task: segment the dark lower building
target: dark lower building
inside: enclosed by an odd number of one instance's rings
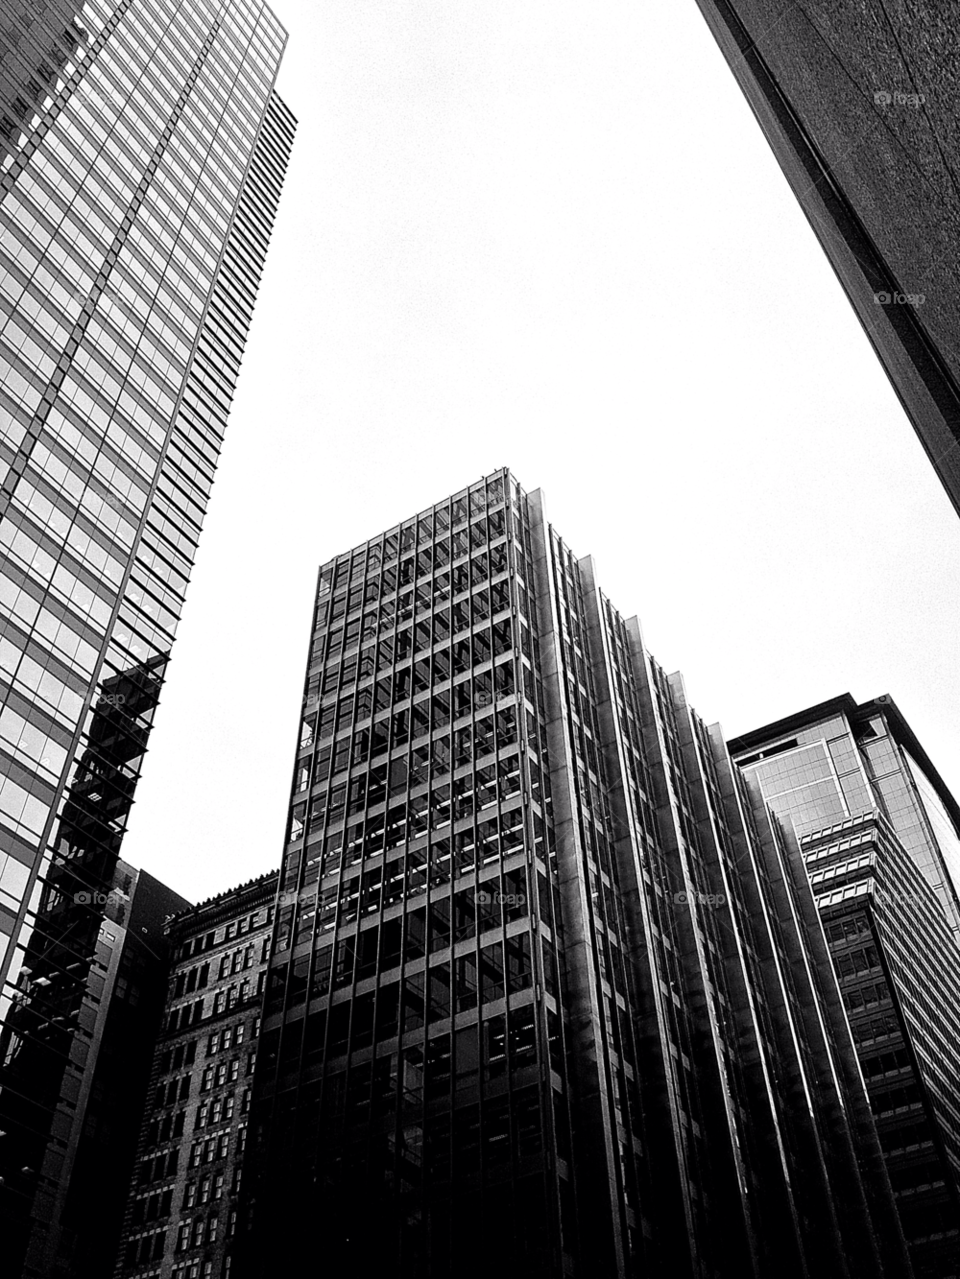
[[[955,0],[892,6],[880,0],[845,5],[829,0],[697,0],[712,31],[850,301],[951,501],[960,512],[960,205],[956,166],[960,145],[955,105],[960,86],[960,7]]]
[[[131,1117],[141,1112],[145,1102],[152,1052],[162,1011],[168,953],[164,932],[167,918],[186,903],[147,873],[120,864],[113,907],[108,903],[98,936],[97,959],[88,979],[93,994],[103,977],[97,1012],[71,1126],[75,1134],[56,1179],[56,1201],[50,1213],[54,1224],[43,1233],[44,1267],[58,1277],[109,1275],[127,1193],[137,1137]],[[130,878],[130,905],[124,916],[123,887]]]
[[[273,920],[278,873],[273,872],[181,912],[166,924],[165,935],[171,952],[162,1025],[151,1046],[150,1079],[146,1105],[125,1119],[136,1150],[136,1161],[123,1168],[126,1211],[117,1259],[117,1232],[113,1237],[113,1252],[104,1268],[89,1274],[115,1274],[118,1279],[228,1279],[233,1273],[239,1195],[265,974]]]
[[[911,1274],[882,1153],[809,884],[765,810],[756,818],[718,730],[709,731],[644,647],[636,620],[625,622],[597,586],[591,561],[575,558],[545,519],[539,494],[527,495],[507,471],[500,471],[321,567],[254,1093],[238,1262],[243,1276],[270,1277],[316,1254],[331,1271],[426,1276],[658,1276],[681,1279],[727,1276],[906,1276]]]
[[[22,994],[9,1009],[0,1044],[6,1086],[0,1098],[0,1121],[4,1190],[15,1206],[22,1199],[23,1212],[12,1212],[4,1224],[12,1258],[15,1245],[32,1273],[77,1278],[110,1273],[137,1139],[132,1117],[142,1111],[163,1004],[167,967],[164,921],[187,903],[149,875],[117,860],[110,872],[96,877],[71,874],[71,891],[48,888],[39,912],[47,924],[22,971]]]

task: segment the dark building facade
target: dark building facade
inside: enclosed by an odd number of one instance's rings
[[[125,1187],[130,1186],[115,1273],[109,1265],[97,1273],[128,1279],[228,1279],[233,1273],[238,1201],[265,976],[274,912],[278,873],[272,872],[177,915],[165,928],[171,959],[161,1031],[154,1041],[148,1096],[140,1128],[132,1179],[128,1165]]]
[[[956,168],[960,137],[954,105],[960,86],[960,5],[954,0],[931,5],[886,5],[883,0],[865,0],[853,6],[818,0],[800,5],[788,0],[698,0],[699,6],[853,306],[955,508],[960,512],[960,207]]]
[[[888,696],[860,706],[848,696],[818,706],[729,743],[758,811],[774,810],[813,888],[856,1046],[916,1275],[925,1279],[948,1279],[960,1272],[960,956],[955,927],[958,809],[892,700]]]
[[[29,949],[21,996],[13,1000],[0,1039],[0,1058],[6,1083],[0,1120],[5,1145],[4,1192],[15,1205],[21,1196],[22,1212],[9,1218],[7,1259],[13,1260],[14,1226],[24,1221],[28,1205],[42,1226],[33,1225],[21,1240],[29,1273],[78,1276],[108,1273],[126,1194],[136,1137],[129,1118],[142,1110],[165,991],[168,953],[163,930],[166,918],[188,903],[148,875],[115,858],[109,872],[85,879],[73,869],[46,892],[40,910],[49,916],[49,925]]]
[[[272,89],[286,36],[269,9],[245,0],[111,0],[68,12],[62,3],[38,1],[4,7],[0,105],[0,592],[0,1022],[4,1055],[0,1065],[0,1210],[7,1258],[19,1257],[31,1238],[44,1240],[60,1192],[57,1169],[74,1139],[70,1109],[61,1105],[56,1076],[71,1095],[75,1036],[85,1046],[89,1030],[79,1017],[106,896],[114,882],[120,847],[199,536],[293,136],[294,119]],[[48,1058],[44,1072],[31,1071],[31,1035]],[[56,966],[57,1006],[37,979],[51,980]]]
[[[882,1153],[809,884],[768,812],[756,817],[718,729],[708,730],[687,702],[680,677],[669,678],[645,650],[636,620],[625,621],[596,585],[592,561],[575,558],[545,519],[540,494],[528,495],[501,470],[320,569],[242,1196],[242,1276],[271,1276],[317,1248],[331,1270],[411,1276],[670,1276],[907,1276],[910,1271]]]

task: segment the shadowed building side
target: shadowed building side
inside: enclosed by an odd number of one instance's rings
[[[932,6],[897,6],[894,12],[881,0],[846,6],[823,0],[798,5],[788,0],[696,0],[849,299],[953,505],[960,514],[960,156],[960,139],[955,108],[960,89],[960,5],[951,0]]]

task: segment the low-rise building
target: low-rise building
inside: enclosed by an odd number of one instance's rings
[[[173,956],[163,1026],[155,1047],[150,1088],[142,1120],[116,1275],[128,1279],[226,1279],[231,1273],[236,1210],[260,1017],[261,999],[270,944],[278,873],[272,872],[178,914],[167,926]]]

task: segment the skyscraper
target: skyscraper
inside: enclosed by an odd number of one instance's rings
[[[955,913],[960,821],[957,807],[889,696],[858,706],[851,697],[837,698],[730,742],[758,812],[774,810],[813,887],[856,1045],[916,1275],[925,1279],[949,1279],[960,1271],[960,962]]]
[[[708,730],[687,703],[680,677],[668,678],[596,584],[591,560],[577,560],[545,520],[542,503],[503,469],[320,568],[245,1171],[244,1274],[270,1276],[317,1245],[331,1270],[411,1276],[663,1276],[897,1276],[910,1273],[882,1154],[803,866],[791,865],[769,814],[755,818],[718,730]]]
[[[953,0],[933,5],[889,6],[877,0],[847,6],[816,0],[799,6],[790,0],[698,0],[699,6],[853,306],[955,508],[960,512],[960,209],[956,162],[959,143],[954,105],[960,64],[960,6]]]
[[[87,1038],[80,1010],[102,907],[74,900],[77,893],[102,894],[112,878],[199,536],[292,140],[295,122],[273,88],[286,36],[270,10],[252,0],[114,0],[67,9],[59,0],[31,0],[5,7],[0,101],[3,156],[0,170],[0,742],[0,1018],[5,1024],[0,1072],[2,1210],[14,1220],[4,1238],[26,1240],[56,1195],[57,1155],[71,1139],[59,1089],[74,1089],[75,1049],[64,1050],[66,1030]],[[17,1063],[42,1041],[50,1051],[42,1099],[24,1092],[29,1076]],[[18,1150],[25,1133],[12,1137],[21,1105],[38,1153],[8,1169],[4,1148]],[[48,1008],[48,987],[35,981],[50,963],[58,966],[58,1004]],[[93,914],[86,928],[64,913],[64,893]],[[72,982],[75,998],[68,1018],[62,992]]]

